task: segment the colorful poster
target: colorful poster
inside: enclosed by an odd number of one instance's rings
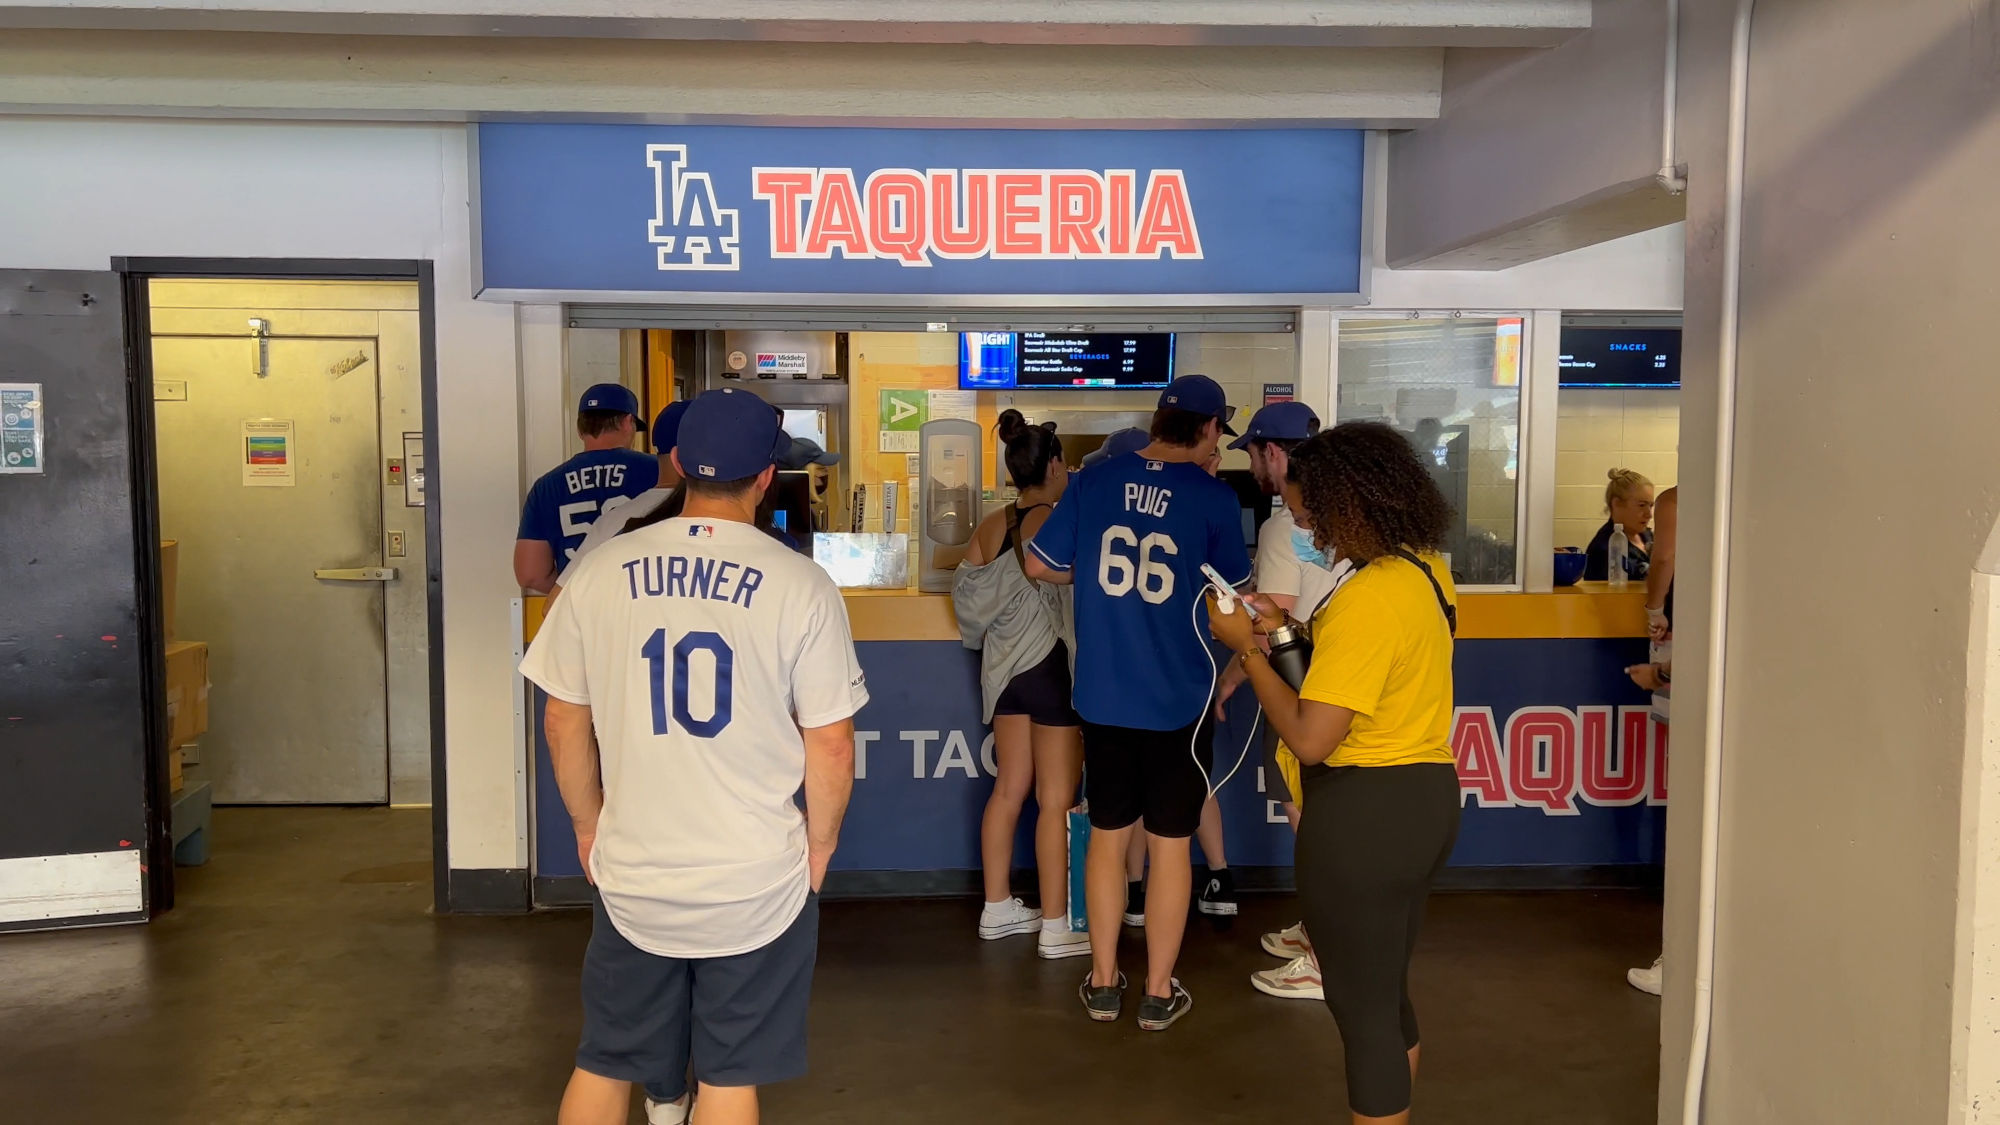
[[[291,487],[296,485],[296,459],[297,455],[295,424],[292,420],[259,419],[243,421],[241,431],[242,484],[246,486],[273,487]]]
[[[44,437],[42,384],[0,383],[0,474],[40,474],[44,472]]]

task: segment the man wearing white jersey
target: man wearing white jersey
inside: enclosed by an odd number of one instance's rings
[[[839,591],[822,570],[751,524],[787,438],[774,411],[749,392],[724,388],[694,399],[684,418],[673,460],[688,485],[683,515],[615,537],[579,562],[521,668],[549,696],[546,725],[557,782],[575,828],[581,860],[597,890],[593,932],[583,968],[584,1030],[559,1125],[608,1125],[625,1122],[632,1082],[646,1085],[649,1122],[672,1125],[688,1120],[688,1073],[696,1080],[693,1119],[698,1125],[732,1125],[757,1121],[756,1087],[804,1073],[807,1002],[816,951],[817,898],[852,788],[852,717],[868,699]]]

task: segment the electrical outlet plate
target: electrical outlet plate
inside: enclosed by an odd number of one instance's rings
[[[181,749],[182,763],[184,767],[200,765],[200,748],[198,740],[182,744]]]

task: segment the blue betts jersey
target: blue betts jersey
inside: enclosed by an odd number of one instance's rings
[[[601,514],[656,486],[659,475],[658,461],[654,456],[623,448],[582,452],[540,477],[530,489],[523,511],[516,539],[545,541],[551,545],[558,570],[574,559],[587,531]]]
[[[1073,572],[1077,652],[1073,705],[1081,716],[1092,723],[1155,730],[1172,730],[1194,723],[1206,708],[1214,672],[1209,656],[1206,615],[1195,610],[1207,581],[1198,568],[1206,562],[1234,585],[1249,581],[1253,569],[1243,540],[1240,505],[1233,489],[1191,463],[1149,461],[1127,453],[1075,474],[1062,499],[1029,546],[1051,568]]]

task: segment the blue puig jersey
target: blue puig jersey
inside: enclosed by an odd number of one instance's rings
[[[657,458],[627,448],[582,452],[539,478],[531,488],[523,508],[517,539],[543,540],[551,545],[558,570],[572,560],[589,528],[599,516],[658,484],[659,469]]]
[[[1233,489],[1191,463],[1149,461],[1127,453],[1072,475],[1070,486],[1029,547],[1050,567],[1073,572],[1077,647],[1073,705],[1081,716],[1092,723],[1156,730],[1173,730],[1194,723],[1206,708],[1214,673],[1209,654],[1206,615],[1195,610],[1207,582],[1199,567],[1207,562],[1233,585],[1249,581],[1251,566],[1242,531],[1240,506]]]

